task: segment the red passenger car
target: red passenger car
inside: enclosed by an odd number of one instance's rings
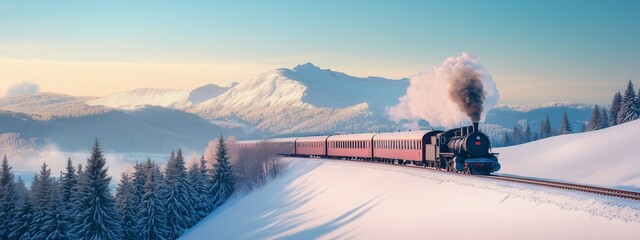
[[[376,134],[373,138],[373,154],[376,159],[394,159],[403,162],[408,161],[414,163],[414,164],[425,163],[425,161],[436,161],[435,145],[435,135],[443,131],[432,131],[416,131],[404,132],[382,133]]]
[[[295,142],[296,150],[296,155],[313,156],[325,157],[327,153],[326,150],[326,139],[330,136],[316,136],[312,137],[303,137],[297,138]]]
[[[330,136],[327,140],[327,154],[329,157],[348,158],[361,158],[372,159],[373,155],[371,143],[375,133],[365,133],[363,134],[357,134],[335,135]]]

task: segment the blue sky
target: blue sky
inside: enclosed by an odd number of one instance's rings
[[[359,76],[373,75],[394,78],[405,77],[442,62],[446,57],[468,52],[477,54],[478,58],[494,75],[504,103],[536,103],[564,99],[581,102],[607,104],[613,91],[624,87],[627,80],[634,79],[640,86],[640,1],[299,1],[0,1],[0,81],[28,81],[38,83],[43,91],[54,91],[77,95],[103,95],[135,87],[162,87],[191,88],[210,82],[226,84],[232,81],[243,81],[276,67],[292,67],[300,63],[311,62],[319,66]],[[97,89],[88,89],[91,84],[104,86]]]

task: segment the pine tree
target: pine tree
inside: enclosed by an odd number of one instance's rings
[[[144,195],[144,185],[146,178],[146,168],[145,168],[143,163],[136,163],[134,166],[134,170],[133,175],[131,181],[133,186],[133,190],[136,202],[134,204],[138,205],[142,202],[142,198]]]
[[[524,134],[525,140],[524,138],[525,142],[530,142],[532,141],[534,137],[532,135],[532,131],[529,124],[527,123],[526,122]]]
[[[588,130],[591,131],[601,129],[602,123],[601,115],[600,114],[601,112],[598,105],[595,105],[592,111],[592,113],[591,117],[589,121]]]
[[[122,173],[120,182],[117,189],[116,194],[116,205],[120,213],[123,231],[123,240],[131,239],[132,240],[137,238],[137,231],[136,227],[138,219],[137,218],[138,214],[137,210],[135,191],[133,183],[127,174]]]
[[[29,195],[25,195],[24,203],[20,207],[17,212],[15,219],[11,226],[11,231],[9,239],[31,239],[30,231],[29,230],[32,222],[33,214],[31,203],[30,198],[29,200]]]
[[[235,179],[229,161],[228,151],[222,134],[218,140],[217,149],[216,162],[212,178],[213,182],[209,191],[212,197],[212,201],[214,204],[214,209],[221,205],[233,194],[235,185]]]
[[[147,169],[145,184],[145,192],[140,207],[139,219],[136,228],[138,232],[137,238],[143,240],[164,240],[168,234],[168,230],[166,226],[166,215],[160,195],[156,193],[158,192],[157,181],[154,177],[155,173],[154,169]],[[150,162],[149,158],[148,162]]]
[[[542,123],[541,121],[540,130],[540,138],[546,138],[551,137],[553,133],[553,128],[552,130],[551,123],[548,115],[545,120]]]
[[[581,127],[581,132],[585,132],[588,131],[586,123],[582,122]]]
[[[76,169],[73,164],[72,160],[69,158],[67,161],[66,172],[64,172],[61,178],[62,185],[61,188],[61,199],[63,207],[64,212],[62,216],[62,223],[70,224],[66,231],[68,231],[67,235],[73,238],[75,234],[71,225],[75,223],[76,219],[77,212],[77,201],[76,197],[78,189],[77,185],[78,181],[76,173]]]
[[[172,153],[166,167],[165,176],[162,186],[164,196],[163,200],[165,201],[164,205],[167,215],[168,239],[174,239],[180,236],[184,231],[195,224],[196,212],[193,208],[194,202],[191,197],[193,192],[195,192],[189,182],[188,176],[186,171],[184,159],[181,148],[177,152],[175,155]]]
[[[87,164],[85,172],[85,179],[86,183],[81,188],[79,193],[80,197],[80,205],[84,211],[79,213],[80,221],[77,229],[78,237],[82,239],[121,239],[121,226],[120,219],[113,197],[110,192],[109,185],[111,178],[107,173],[108,168],[105,167],[106,161],[97,139],[92,147],[91,157],[87,159]]]
[[[44,229],[47,229],[48,234],[46,238],[47,240],[51,239],[60,240],[70,240],[76,238],[70,232],[71,227],[70,223],[67,219],[66,211],[65,206],[61,201],[61,193],[55,193],[50,204],[51,212],[52,214],[48,217],[44,223]]]
[[[603,129],[609,127],[609,122],[610,122],[608,114],[608,109],[607,111],[606,107],[602,107],[601,110],[601,124],[600,128]]]
[[[69,220],[74,224],[71,231],[77,238],[78,236],[76,231],[79,229],[75,226],[81,225],[84,220],[85,219],[81,219],[81,214],[85,210],[82,206],[82,196],[81,192],[86,191],[83,190],[88,183],[86,172],[85,172],[81,163],[79,163],[77,167],[76,174],[76,186],[72,191],[73,193],[70,200],[73,204],[71,211],[69,211],[73,214],[69,216],[73,218]]]
[[[620,124],[632,121],[639,118],[640,113],[638,107],[638,98],[636,97],[635,90],[631,81],[630,80],[623,96],[621,104],[620,111],[618,114],[617,120],[618,124]]]
[[[204,164],[204,157],[200,160],[200,164],[194,163],[189,170],[188,175],[189,175],[190,185],[192,185],[194,190],[193,194],[194,204],[194,209],[196,212],[196,219],[199,220],[203,218],[208,215],[210,211],[209,206],[211,202],[205,185],[206,177],[206,172],[201,170],[201,167],[206,167]]]
[[[618,124],[617,117],[620,111],[621,106],[622,102],[622,97],[620,92],[618,91],[614,96],[610,107],[610,111],[609,116],[610,114],[610,120],[609,124],[610,126],[614,126]]]
[[[35,177],[31,188],[32,198],[33,218],[29,229],[31,237],[34,239],[46,239],[53,230],[50,226],[45,224],[54,217],[55,212],[52,210],[55,202],[55,189],[56,185],[53,178],[51,176],[51,171],[46,163],[43,163],[40,171]]]
[[[8,239],[11,228],[11,223],[10,219],[12,219],[16,211],[16,196],[14,177],[13,173],[11,171],[12,167],[9,166],[6,154],[3,159],[2,163],[0,167],[0,239]]]
[[[514,126],[512,140],[513,144],[517,145],[522,143],[523,135],[524,134],[519,124],[516,123]]]
[[[564,112],[561,126],[560,133],[561,134],[571,134],[572,132],[573,131],[567,116],[566,112]]]
[[[640,90],[639,88],[638,93],[636,96],[636,104],[637,116],[639,116],[635,119],[640,118]]]
[[[73,191],[77,190],[77,181],[76,170],[70,157],[67,161],[66,171],[67,172],[63,173],[62,180],[62,202],[65,203],[71,203],[72,201],[73,195],[76,193]]]
[[[510,146],[512,143],[511,138],[508,132],[506,130],[503,134],[502,141],[502,145],[505,146]]]

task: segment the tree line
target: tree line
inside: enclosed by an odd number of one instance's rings
[[[598,130],[632,121],[640,118],[640,89],[636,95],[634,86],[631,80],[627,83],[627,87],[623,94],[619,91],[614,94],[610,107],[596,105],[593,107],[591,116],[589,121],[581,124],[580,132],[584,132]],[[559,129],[554,129],[551,124],[551,121],[548,115],[541,123],[537,132],[533,131],[527,122],[522,123],[516,123],[512,132],[504,131],[500,144],[503,146],[510,146],[529,142],[558,135],[570,134],[576,132],[572,126],[566,112],[564,112],[561,121],[561,125]]]
[[[237,171],[232,165],[228,145],[222,136],[216,140],[214,161],[206,161],[204,156],[187,169],[181,148],[171,154],[163,172],[160,165],[150,158],[134,165],[132,174],[123,173],[113,195],[110,188],[111,177],[107,173],[106,159],[97,139],[92,147],[91,154],[84,166],[80,163],[76,167],[69,158],[66,167],[58,178],[52,176],[50,167],[45,162],[34,177],[31,186],[27,188],[21,176],[16,180],[5,155],[0,168],[0,239],[175,239],[221,205],[235,193],[238,188],[255,187],[259,186],[255,179],[264,179],[268,176],[275,176],[274,171],[280,172],[284,165],[268,151],[258,152],[259,148],[234,149],[239,157],[234,161],[239,166]],[[249,171],[246,169],[258,165],[262,166]]]

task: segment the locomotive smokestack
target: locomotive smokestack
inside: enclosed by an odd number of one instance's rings
[[[474,122],[473,125],[473,132],[475,132],[479,131],[479,124],[478,122]]]

